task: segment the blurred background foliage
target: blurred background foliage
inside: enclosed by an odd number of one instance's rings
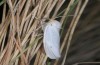
[[[66,60],[66,64],[64,65],[71,65],[75,63],[84,62],[98,62],[96,61],[100,62],[100,0],[89,0],[89,1],[83,13],[82,14],[82,15],[75,30],[72,40],[70,49]],[[93,63],[89,64],[91,65]],[[87,64],[82,64],[85,65]],[[89,65],[88,63],[87,65]],[[95,63],[94,65],[96,65]]]

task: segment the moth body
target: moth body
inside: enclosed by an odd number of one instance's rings
[[[55,20],[52,20],[48,23],[47,24],[44,30],[44,35],[43,39],[44,49],[46,53],[47,56],[51,59],[55,59],[60,58],[61,54],[60,53],[60,34],[59,33],[61,26],[60,22],[59,22]]]

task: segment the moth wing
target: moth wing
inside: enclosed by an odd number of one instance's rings
[[[59,31],[54,27],[50,25],[47,25],[44,32],[44,40],[43,38],[44,43],[44,47],[45,51],[49,58],[50,57],[51,59],[55,59],[60,57],[60,50],[59,52],[60,48],[60,38]]]
[[[56,56],[52,53],[51,52],[51,51],[47,44],[44,44],[44,48],[47,56],[51,59],[56,59]]]

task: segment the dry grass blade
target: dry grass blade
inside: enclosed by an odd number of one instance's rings
[[[68,42],[66,52],[63,60],[62,65],[64,65],[68,52],[70,45],[73,34],[77,24],[80,17],[88,2],[88,0],[85,0],[85,1],[82,7],[79,12],[75,21],[73,24],[73,26],[70,33],[68,40]],[[74,21],[73,19],[72,21]],[[79,8],[78,7],[78,9],[79,9]],[[77,11],[76,12],[77,14]]]
[[[14,38],[15,43],[20,52],[22,53],[22,48],[21,50],[20,44],[18,44],[17,40]],[[28,62],[24,54],[22,54],[22,56],[24,60],[24,61],[27,65]]]
[[[52,19],[56,19],[54,18],[56,17],[59,10],[65,1],[66,0],[61,0],[63,1],[59,0],[56,7],[55,11],[52,17]]]
[[[69,11],[71,6],[74,2],[74,0],[71,0],[67,8],[66,9],[65,13],[64,13],[62,18],[61,20],[62,24],[64,20],[66,15],[67,15]]]
[[[2,22],[3,24],[6,17],[6,3],[4,3],[3,11]],[[1,28],[1,27],[0,26],[0,28]]]

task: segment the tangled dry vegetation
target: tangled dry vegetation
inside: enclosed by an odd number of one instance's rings
[[[99,46],[98,48],[100,42],[96,42],[98,44],[93,45],[89,46],[88,43],[93,43],[99,39],[100,39],[99,37],[95,39],[96,40],[89,42],[91,41],[84,42],[88,39],[92,37],[93,37],[93,33],[95,33],[99,35],[100,29],[98,32],[98,30],[90,34],[86,31],[88,31],[96,27],[96,26],[100,26],[100,22],[99,24],[95,23],[88,25],[89,24],[91,19],[90,17],[95,15],[96,14],[94,11],[90,13],[90,15],[86,16],[88,17],[83,19],[85,19],[84,22],[79,22],[79,20],[89,0],[49,0],[9,0],[5,0],[1,3],[3,3],[3,8],[2,19],[0,23],[0,65],[60,65],[73,64],[77,62],[81,62],[81,58],[84,61],[83,57],[87,58],[87,60],[94,55],[91,51],[91,46],[92,46],[93,51],[96,52],[100,51]],[[43,49],[43,43],[42,39],[43,37],[43,33],[42,28],[41,30],[42,24],[40,23],[47,22],[51,19],[55,19],[60,21],[62,25],[61,34],[61,46],[60,50],[62,55],[60,59],[54,60],[49,59],[45,54],[44,50]],[[82,37],[82,36],[85,32],[86,35],[87,33],[89,34],[84,37]],[[95,12],[99,12],[100,10],[100,9],[98,6],[99,10]],[[78,54],[79,51],[83,51],[84,52],[81,52]],[[88,52],[88,55],[84,54],[87,52]],[[82,38],[82,41],[81,39],[79,40],[78,38]],[[84,55],[81,57],[82,53]],[[89,50],[86,49],[89,47]],[[79,50],[82,48],[83,50]],[[93,10],[92,7],[91,10]],[[98,21],[98,19],[95,20]],[[75,26],[79,25],[78,26],[78,27]],[[95,5],[94,8],[95,10]],[[70,49],[71,46],[71,51]],[[71,45],[72,43],[72,47]],[[69,51],[69,55],[68,53]],[[78,58],[80,59],[77,59]]]

